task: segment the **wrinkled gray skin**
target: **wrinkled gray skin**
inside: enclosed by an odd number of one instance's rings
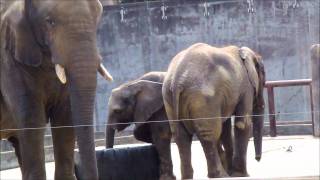
[[[159,121],[153,123],[135,124],[134,134],[135,138],[141,141],[154,144],[158,152],[160,161],[160,180],[166,180],[175,179],[173,174],[170,145],[171,133],[169,123],[165,121],[167,118],[163,104],[162,93],[162,83],[166,73],[164,72],[150,72],[133,81],[123,84],[117,88],[113,89],[109,99],[108,108],[109,113],[108,124],[123,123],[129,123],[122,125],[120,124],[107,126],[106,133],[107,134],[106,141],[106,148],[112,148],[114,139],[114,130],[121,131],[123,130],[131,124],[144,122]]]
[[[169,119],[185,119],[208,118],[203,120],[176,122],[170,122],[171,129],[179,150],[181,161],[181,173],[183,179],[192,179],[193,175],[193,171],[191,163],[191,142],[192,134],[196,134],[200,141],[204,150],[206,156],[208,169],[208,178],[229,176],[223,167],[219,156],[217,147],[220,140],[232,136],[221,135],[223,122],[228,122],[231,130],[230,120],[222,117],[229,117],[232,115],[241,116],[235,118],[234,139],[234,153],[226,151],[226,157],[233,157],[230,173],[234,176],[248,176],[246,165],[246,160],[247,146],[252,125],[256,152],[256,160],[261,159],[263,116],[250,117],[245,115],[260,114],[264,114],[263,88],[265,80],[265,76],[262,61],[253,51],[246,47],[240,48],[235,46],[231,46],[222,48],[216,48],[206,44],[198,43],[181,52],[175,56],[169,66],[162,90],[165,108]]]
[[[176,179],[173,175],[170,148],[171,131],[170,129],[169,122],[164,121],[168,119],[165,110],[163,103],[163,98],[159,99],[158,97],[162,96],[162,84],[149,84],[155,82],[163,83],[166,72],[149,72],[136,80],[124,84],[113,90],[109,102],[109,115],[108,124],[125,123],[129,123],[126,125],[112,125],[106,127],[106,148],[113,148],[115,130],[122,131],[131,124],[139,121],[134,119],[136,107],[136,105],[143,103],[147,107],[153,106],[154,102],[161,108],[154,112],[141,122],[148,122],[157,121],[157,123],[136,124],[134,131],[135,138],[141,141],[154,144],[156,147],[159,154],[161,163],[160,168],[161,179],[165,180]],[[233,151],[231,135],[231,121],[229,121],[225,123],[224,122],[222,139],[221,143],[224,145],[224,151],[220,145],[219,148],[219,152],[223,165],[227,169],[230,164],[229,157],[226,157],[226,151],[232,153]],[[143,97],[148,95],[154,99],[146,102]],[[140,91],[136,91],[137,86],[141,86],[142,90]],[[147,91],[152,90],[154,94],[150,95]],[[145,95],[137,96],[137,93],[144,93]],[[149,111],[144,111],[141,113],[146,113]],[[152,86],[151,90],[148,86]]]
[[[97,72],[100,62],[100,58],[96,44],[96,33],[98,22],[102,12],[102,6],[98,0],[58,0],[54,1],[34,0],[20,0],[12,3],[7,9],[2,9],[0,31],[1,35],[0,78],[1,87],[0,102],[1,107],[0,120],[0,129],[17,128],[29,128],[44,127],[49,121],[51,126],[93,125],[93,108],[96,90]],[[93,127],[83,127],[74,129],[68,128],[52,129],[55,164],[55,180],[62,180],[75,179],[74,172],[73,152],[76,138],[79,148],[83,174],[85,179],[93,180],[98,179]],[[14,146],[19,162],[24,180],[41,180],[46,179],[44,156],[44,128],[34,130],[8,131],[0,131],[0,139],[8,139]],[[54,64],[58,64],[65,69],[67,82],[63,85],[57,77]]]

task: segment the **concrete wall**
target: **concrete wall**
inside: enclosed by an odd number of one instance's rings
[[[106,124],[108,98],[112,89],[122,83],[136,78],[149,71],[165,71],[172,57],[180,51],[196,42],[203,42],[218,46],[233,44],[240,46],[248,46],[261,54],[265,62],[267,80],[275,80],[311,78],[310,55],[309,47],[313,44],[319,43],[319,0],[298,0],[299,6],[294,6],[295,0],[254,0],[255,13],[248,13],[248,5],[246,0],[225,0],[207,1],[209,16],[204,16],[205,9],[203,3],[193,0],[184,1],[176,0],[164,3],[167,7],[165,14],[168,19],[162,20],[161,3],[141,3],[118,6],[105,6],[101,24],[98,35],[98,42],[104,62],[116,80],[111,84],[104,81],[99,76],[99,85],[97,94],[96,111],[97,124]],[[275,88],[276,112],[285,113],[301,112],[295,114],[279,115],[277,120],[311,120],[311,114],[301,113],[310,111],[309,90],[305,87]],[[124,21],[121,22],[120,8],[125,9]],[[100,126],[96,128],[101,131],[105,128]]]
[[[311,51],[312,69],[312,75],[313,83],[312,83],[314,111],[314,132],[313,130],[314,136],[320,136],[320,91],[319,93],[320,85],[320,44],[316,44],[311,47]]]

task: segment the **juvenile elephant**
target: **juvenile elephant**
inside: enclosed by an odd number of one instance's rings
[[[106,144],[107,148],[112,148],[113,142],[114,130],[122,131],[132,123],[136,123],[135,125],[134,134],[135,138],[141,141],[154,144],[158,152],[160,160],[160,180],[166,180],[175,179],[173,174],[170,145],[171,137],[171,133],[169,124],[166,120],[167,118],[163,104],[162,93],[162,83],[166,73],[164,72],[150,72],[133,81],[123,84],[117,88],[113,89],[109,99],[108,108],[109,112],[108,121],[109,126],[107,126],[106,131],[107,136],[106,139]],[[147,122],[151,122],[153,121],[157,121],[152,123],[144,123]]]
[[[4,1],[10,3],[5,9],[1,9],[0,34],[1,38],[0,45],[0,126],[0,139],[7,139],[12,143],[18,158],[24,180],[41,180],[46,179],[44,156],[44,128],[50,120],[51,127],[81,125],[88,125],[87,127],[69,128],[52,128],[55,165],[55,179],[60,180],[75,179],[74,173],[73,154],[76,137],[79,148],[84,179],[98,180],[94,140],[93,117],[93,107],[95,97],[98,71],[106,78],[111,80],[112,78],[101,64],[101,60],[96,43],[96,32],[102,11],[102,4],[97,0],[49,0],[45,1],[39,0],[18,1]],[[18,128],[22,130],[13,130]]]
[[[175,56],[169,66],[162,89],[165,108],[169,119],[177,120],[180,119],[196,119],[193,121],[188,121],[170,122],[171,129],[179,150],[181,161],[181,173],[183,179],[189,179],[193,177],[193,170],[191,164],[191,142],[192,134],[196,134],[200,141],[204,150],[206,156],[208,169],[208,177],[219,177],[228,176],[222,165],[218,153],[217,147],[221,137],[222,126],[223,122],[227,121],[231,115],[235,115],[234,142],[234,154],[227,154],[227,157],[233,157],[232,164],[232,175],[239,176],[247,176],[246,159],[247,148],[251,127],[253,122],[253,132],[256,155],[256,159],[260,160],[261,156],[262,140],[263,116],[251,116],[252,114],[256,115],[260,115],[264,113],[263,88],[265,81],[265,76],[263,64],[261,58],[249,48],[232,46],[218,48],[202,43],[198,43],[193,45]]]

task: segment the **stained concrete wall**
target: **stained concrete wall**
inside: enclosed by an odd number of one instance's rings
[[[96,106],[96,124],[106,124],[107,112],[107,103],[111,90],[122,83],[136,78],[149,71],[166,71],[171,58],[180,51],[196,42],[204,42],[216,46],[222,46],[232,44],[240,46],[248,46],[261,54],[264,60],[268,80],[277,80],[311,78],[310,55],[309,47],[313,44],[319,43],[319,0],[297,0],[299,6],[295,6],[295,0],[253,0],[255,13],[248,13],[248,5],[246,0],[225,0],[207,1],[209,16],[204,16],[205,9],[204,4],[194,0],[177,0],[173,1],[164,1],[167,8],[165,12],[167,19],[162,19],[161,3],[141,3],[119,6],[105,6],[101,24],[98,35],[98,43],[104,62],[116,80],[111,84],[104,81],[99,76],[99,83]],[[309,91],[306,87],[275,88],[276,112],[289,113],[277,116],[277,120],[311,120],[311,114],[302,112],[310,112]],[[120,12],[121,7],[126,11],[122,23]],[[100,125],[97,130],[105,130]]]
[[[316,44],[311,47],[311,52],[312,72],[312,77],[313,81],[312,83],[314,111],[313,115],[314,117],[314,132],[313,130],[314,136],[320,136],[320,95],[319,91],[320,87],[320,44]]]

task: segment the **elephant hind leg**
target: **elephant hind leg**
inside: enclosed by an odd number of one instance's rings
[[[194,109],[191,113],[191,117],[195,119],[198,118],[211,117],[215,117],[215,118],[196,120],[194,123],[195,132],[199,139],[203,148],[207,160],[208,174],[208,178],[223,177],[229,177],[222,165],[218,150],[219,146],[221,146],[219,139],[221,134],[222,128],[222,122],[220,118],[220,113],[214,113],[215,110],[208,109],[205,105],[204,107]]]
[[[170,124],[174,126],[173,136],[175,139],[176,144],[177,144],[180,156],[181,164],[180,163],[181,169],[181,179],[192,179],[193,177],[193,170],[191,162],[191,148],[192,138],[192,134],[188,133],[182,122],[175,122]]]
[[[215,139],[214,135],[210,135],[207,133],[203,134],[203,136],[200,132],[199,135],[197,135],[203,148],[207,161],[208,172],[208,176],[209,178],[224,177],[228,177],[228,175],[225,170],[222,164],[221,160],[220,155],[223,156],[224,154],[224,152],[218,152],[218,148],[219,150],[221,145],[220,142],[219,144],[217,139]]]

